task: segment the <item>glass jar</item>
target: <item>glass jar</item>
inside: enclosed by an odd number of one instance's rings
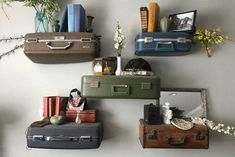
[[[35,22],[35,32],[48,32],[48,21],[44,13],[40,11],[38,11],[37,13],[36,11]]]

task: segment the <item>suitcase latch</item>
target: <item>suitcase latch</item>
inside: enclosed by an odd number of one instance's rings
[[[44,136],[42,135],[35,135],[32,137],[33,141],[43,141],[44,140]]]
[[[26,38],[26,43],[37,43],[38,41],[38,39],[36,38],[28,38],[27,40]]]
[[[62,41],[65,40],[65,36],[54,36],[54,40],[58,41]]]
[[[152,130],[151,133],[148,134],[148,139],[152,140],[156,140],[157,138],[157,131],[156,130]]]
[[[154,41],[153,37],[145,37],[144,40],[145,43],[150,43]]]
[[[205,139],[205,135],[204,137],[200,131],[199,130],[196,134],[195,138],[197,139],[195,140],[204,140]]]
[[[81,42],[91,42],[92,41],[91,38],[81,38]]]
[[[92,139],[92,137],[90,136],[80,136],[79,140],[87,140],[91,141]]]
[[[141,89],[147,90],[151,89],[151,83],[149,82],[142,82],[141,85]]]
[[[187,42],[186,38],[179,38],[181,37],[177,38],[177,42],[180,43],[186,43]]]
[[[99,81],[95,80],[92,80],[90,83],[90,87],[93,88],[99,88],[100,84]]]

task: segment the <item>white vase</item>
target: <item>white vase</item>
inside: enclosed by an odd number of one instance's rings
[[[115,72],[115,75],[120,76],[122,71],[121,68],[121,56],[117,56],[117,68]]]

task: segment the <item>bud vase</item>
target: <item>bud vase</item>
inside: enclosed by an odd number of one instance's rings
[[[120,76],[122,71],[121,68],[121,56],[117,56],[117,68],[115,72],[115,74],[116,76]]]
[[[44,13],[40,11],[38,11],[37,13],[36,11],[35,22],[35,32],[48,32],[48,22],[47,18],[46,18]]]

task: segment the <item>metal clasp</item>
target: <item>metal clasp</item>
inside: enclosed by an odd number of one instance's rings
[[[186,43],[187,42],[186,38],[183,38],[179,37],[178,39],[177,37],[177,42],[180,43]]]
[[[91,42],[92,41],[91,38],[81,38],[81,42]]]
[[[154,41],[153,37],[145,37],[144,40],[145,43],[150,43]]]

